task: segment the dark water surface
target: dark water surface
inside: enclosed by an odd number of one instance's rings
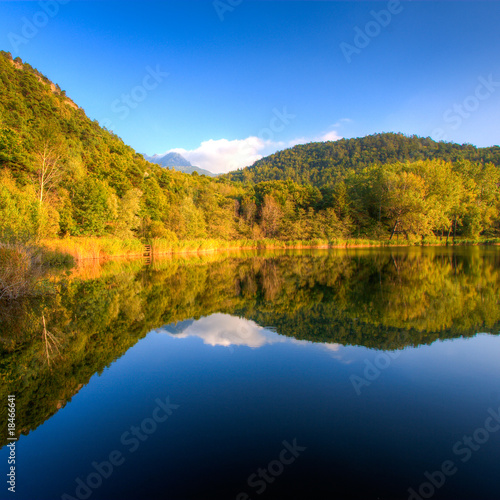
[[[16,394],[16,494],[10,493],[4,479],[0,497],[23,500],[92,499],[412,499],[418,498],[491,500],[500,498],[500,298],[500,248],[316,251],[258,254],[237,253],[156,261],[146,269],[138,262],[81,268],[56,284],[59,293],[0,311],[2,345],[0,371],[2,422],[6,422],[7,395]],[[9,449],[6,423],[1,430],[0,470],[6,479]]]

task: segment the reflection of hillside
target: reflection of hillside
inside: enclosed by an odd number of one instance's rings
[[[303,259],[298,273],[278,273],[283,281],[280,292],[270,303],[264,299],[268,290],[266,268],[259,274],[263,300],[248,301],[243,309],[234,311],[261,324],[271,324],[282,334],[306,340],[357,345],[376,348],[400,348],[410,345],[427,344],[439,339],[473,335],[479,331],[497,332],[500,320],[498,292],[500,283],[500,256],[496,250],[479,253],[477,248],[453,252],[445,249],[415,249],[411,251],[360,253],[351,258],[333,257],[315,259],[314,265],[307,259]],[[257,284],[251,282],[248,287],[253,290]],[[245,283],[241,291],[245,295]],[[252,279],[250,274],[245,279]]]
[[[427,249],[335,252],[319,251],[267,254],[252,257],[246,254],[213,255],[202,258],[197,256],[157,261],[151,268],[142,268],[140,263],[114,263],[89,270],[81,269],[70,281],[57,284],[59,293],[0,312],[0,374],[2,378],[0,397],[4,399],[9,392],[17,394],[18,428],[25,433],[41,424],[76,393],[96,372],[100,372],[153,329],[178,322],[223,313],[253,320],[258,333],[259,326],[272,326],[280,334],[303,340],[391,349],[433,342],[437,339],[472,335],[480,331],[497,333],[500,320],[499,290],[500,278],[500,257],[497,249]],[[42,336],[42,313],[46,319],[48,330],[59,339],[61,353],[48,367]]]

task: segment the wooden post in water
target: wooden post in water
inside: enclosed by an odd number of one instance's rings
[[[152,253],[152,249],[151,245],[145,245],[143,255],[145,259],[145,263],[146,265],[150,265],[151,263]]]

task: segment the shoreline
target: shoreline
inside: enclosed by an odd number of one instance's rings
[[[104,245],[99,245],[103,240],[96,238],[89,238],[80,242],[74,239],[70,240],[71,245],[67,245],[68,241],[64,240],[44,240],[39,245],[46,250],[65,255],[70,255],[76,262],[93,260],[97,261],[110,260],[135,259],[141,258],[150,259],[166,257],[177,255],[201,255],[218,253],[226,251],[242,251],[291,250],[314,250],[380,248],[403,248],[436,247],[492,246],[500,246],[500,242],[493,240],[478,241],[464,240],[453,243],[439,242],[438,241],[393,243],[387,241],[365,240],[355,239],[338,242],[311,244],[293,242],[289,245],[285,242],[281,242],[265,240],[259,240],[253,244],[248,244],[248,240],[240,245],[236,244],[227,246],[223,243],[219,244],[209,240],[193,241],[191,248],[189,241],[184,242],[185,248],[179,247],[175,249],[175,244],[165,249],[166,245],[158,245],[153,242],[144,244],[138,240],[134,241],[135,248],[128,252],[126,248],[115,249],[111,251]],[[216,243],[212,248],[202,248],[204,244]],[[144,252],[147,244],[151,247],[149,253]],[[92,248],[87,248],[90,243]],[[138,250],[141,245],[142,251]]]
[[[314,250],[323,251],[322,256],[330,250],[337,250],[358,255],[355,250],[365,250],[378,249],[382,253],[395,252],[405,248],[408,254],[419,252],[416,248],[429,247],[442,247],[451,248],[471,246],[496,247],[500,246],[500,241],[496,239],[479,241],[465,240],[446,245],[446,242],[432,241],[425,242],[407,241],[403,243],[357,239],[326,242],[319,240],[308,242],[295,241],[261,240],[257,241],[243,240],[231,242],[220,240],[206,240],[186,241],[174,243],[165,241],[155,242],[151,246],[138,240],[127,240],[87,238],[80,239],[43,240],[36,244],[12,244],[0,245],[0,254],[2,277],[0,292],[0,299],[15,300],[38,293],[38,286],[53,269],[71,269],[91,268],[107,262],[138,262],[142,266],[149,266],[164,259],[168,260],[176,256],[183,257],[219,256],[214,258],[226,260],[229,252],[248,252],[241,257],[256,257],[263,256],[284,255],[288,253]]]

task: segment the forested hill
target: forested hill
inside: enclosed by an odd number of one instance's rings
[[[87,173],[93,173],[102,180],[106,179],[120,194],[141,184],[145,169],[152,168],[116,135],[100,127],[97,121],[91,121],[82,109],[66,96],[66,93],[37,70],[19,58],[12,60],[10,53],[0,52],[0,160],[1,166],[10,170],[16,180],[21,183],[28,182],[37,169],[41,150],[47,146],[77,181]]]
[[[382,133],[354,139],[342,139],[335,142],[324,142],[301,145],[275,153],[256,162],[250,167],[228,174],[228,179],[255,183],[273,180],[290,180],[303,184],[311,184],[317,187],[333,187],[336,181],[343,178],[349,170],[359,171],[368,166],[399,162],[437,159],[453,162],[464,159],[474,162],[500,164],[500,147],[478,148],[468,144],[461,145],[452,143],[437,142],[429,138],[422,138],[414,135],[410,137],[394,133]]]
[[[190,175],[166,169],[148,162],[112,132],[101,127],[97,121],[92,121],[60,88],[32,66],[7,52],[0,51],[0,241],[72,235],[134,237],[196,238],[231,233],[229,229],[224,231],[221,225],[234,223],[234,199],[239,193],[228,188],[227,181],[219,182],[200,175]]]
[[[109,236],[122,240],[164,238],[168,240],[258,240],[264,238],[284,240],[332,240],[355,237],[388,239],[401,233],[409,238],[452,234],[469,238],[500,236],[500,147],[479,149],[468,145],[462,146],[395,134],[382,134],[363,138],[297,146],[264,159],[249,168],[231,175],[212,178],[194,173],[190,175],[149,163],[117,136],[90,119],[59,87],[34,68],[5,52],[0,52],[0,243],[72,236]],[[241,184],[230,180],[250,180]]]

